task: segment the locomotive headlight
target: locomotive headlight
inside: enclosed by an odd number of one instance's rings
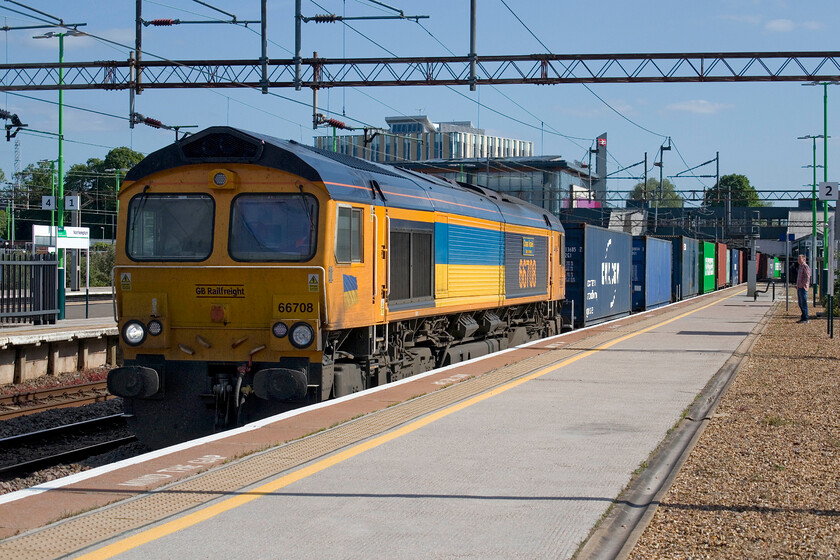
[[[283,322],[278,322],[273,325],[272,330],[273,335],[278,338],[282,338],[286,336],[288,332],[288,326]]]
[[[308,324],[304,322],[298,322],[291,327],[289,335],[291,344],[298,348],[302,349],[312,344],[315,334],[313,328]]]
[[[216,186],[223,187],[227,182],[227,176],[222,172],[216,172],[213,177],[213,182]]]
[[[163,328],[161,322],[157,320],[153,320],[148,323],[147,328],[149,334],[153,336],[158,336],[162,332]]]
[[[123,338],[128,345],[135,346],[140,345],[144,340],[146,336],[146,331],[144,326],[140,321],[132,320],[125,324],[122,331]]]

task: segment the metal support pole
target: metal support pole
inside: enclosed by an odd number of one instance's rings
[[[828,105],[828,96],[827,91],[828,83],[823,83],[824,91],[824,132],[823,136],[824,146],[824,181],[828,182],[828,133],[827,129],[828,123],[827,111]],[[829,256],[828,239],[828,201],[823,201],[824,213],[824,259],[823,268],[827,269],[827,265]],[[826,286],[822,286],[822,293],[827,294]]]
[[[476,60],[477,56],[476,51],[476,0],[471,0],[470,7],[470,51],[469,55],[470,63],[470,76],[469,78],[470,88],[471,92],[476,90]]]
[[[129,88],[129,125],[130,129],[133,129],[135,124],[134,120],[135,108],[135,89],[133,86]],[[129,72],[130,76],[129,79],[132,84],[136,84],[137,66],[134,51],[130,52],[129,61],[130,67]]]
[[[312,88],[313,94],[313,129],[317,129],[318,123],[318,90],[317,86]],[[313,81],[317,81],[319,72],[317,65],[313,69]],[[318,52],[313,52],[313,58],[317,58]]]
[[[816,307],[817,287],[819,279],[816,270],[817,214],[816,173],[816,136],[812,137],[813,157],[813,162],[812,166],[813,170],[812,191],[812,240],[813,246],[809,253],[810,267],[812,272],[813,298],[813,303]]]
[[[141,65],[140,67],[142,56],[142,0],[136,0],[136,24],[135,31],[136,35],[135,40],[135,84],[134,91],[139,94],[141,91]],[[133,106],[131,115],[133,116]],[[132,106],[133,104],[133,96],[132,98]]]
[[[643,181],[644,179],[643,186],[643,206],[647,203],[648,199],[647,184],[647,177],[648,154],[646,151],[644,154],[644,176]]]
[[[725,220],[724,239],[729,239],[731,224],[731,183],[728,182],[725,203]],[[716,180],[719,188],[720,182],[719,157],[719,152],[716,152]]]
[[[785,257],[785,294],[786,314],[789,310],[789,288],[790,264],[789,260],[790,254],[790,241],[789,237],[786,232],[785,237],[786,250]]]
[[[301,0],[295,0],[295,52],[294,56],[295,70],[295,75],[294,84],[296,90],[301,90],[301,25],[302,21],[301,6]]]
[[[63,81],[64,75],[63,68],[59,67],[59,91],[58,148],[58,195],[56,203],[56,207],[58,211],[58,227],[62,228],[64,224],[64,173],[63,140],[64,123],[63,118],[63,104],[64,100]],[[64,319],[65,315],[65,281],[64,254],[59,253],[58,274],[58,319]],[[65,33],[59,33],[59,64],[63,64],[64,52],[64,41]]]
[[[267,0],[261,0],[261,80],[262,94],[268,94],[268,76],[267,65],[268,61],[267,54]]]

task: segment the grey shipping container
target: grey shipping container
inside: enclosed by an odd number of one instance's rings
[[[673,300],[677,301],[698,295],[699,269],[699,248],[697,239],[683,236],[672,239],[673,260],[672,291]]]
[[[633,237],[632,262],[632,310],[637,311],[649,310],[667,304],[671,302],[672,261],[672,252],[671,241],[647,236]]]
[[[566,290],[567,304],[563,309],[564,322],[580,327],[629,314],[631,308],[632,240],[630,234],[609,230],[586,224],[563,224],[566,231]]]

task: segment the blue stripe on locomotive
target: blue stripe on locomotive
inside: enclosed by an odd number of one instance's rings
[[[502,233],[498,231],[466,226],[436,222],[435,227],[435,264],[494,266],[502,266]]]

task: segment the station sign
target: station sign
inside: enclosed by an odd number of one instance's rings
[[[60,249],[88,249],[90,245],[89,232],[89,227],[62,227],[35,225],[33,227],[33,243],[36,247],[56,247]]]
[[[71,249],[88,249],[90,245],[89,232],[89,228],[85,227],[59,227],[57,234],[57,247]]]
[[[837,201],[840,197],[838,194],[838,182],[821,182],[818,184],[819,188],[819,200],[826,201]]]

